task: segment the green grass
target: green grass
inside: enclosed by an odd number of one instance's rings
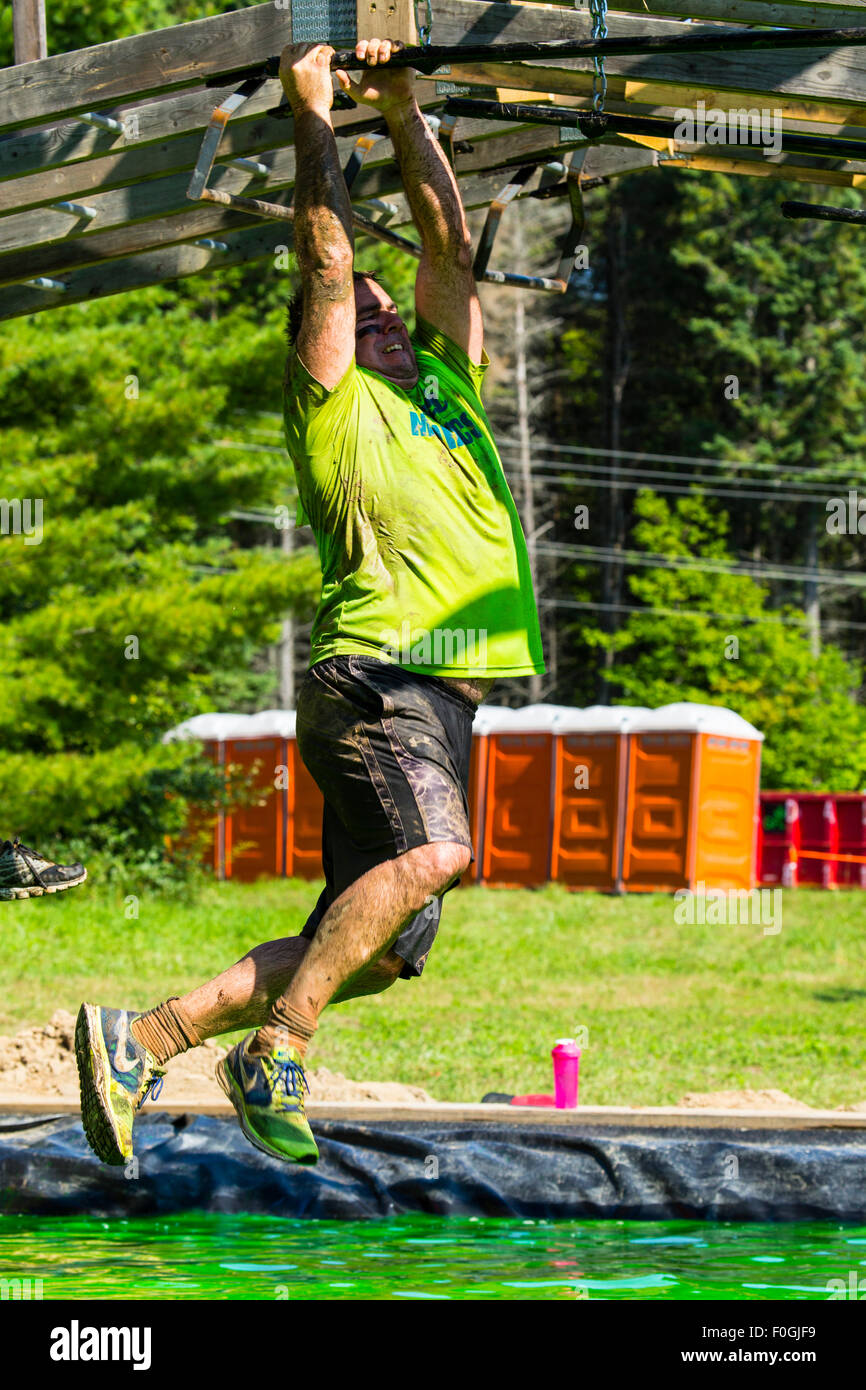
[[[470,888],[449,893],[437,941],[422,979],[398,982],[386,993],[334,1007],[325,1014],[309,1059],[357,1079],[397,1080],[424,1086],[440,1099],[476,1101],[487,1091],[528,1092],[552,1089],[549,1051],[555,1039],[585,1024],[590,1033],[581,1068],[581,1102],[589,1104],[672,1104],[686,1091],[777,1087],[812,1105],[833,1106],[866,1100],[863,1015],[866,996],[866,898],[858,891],[835,894],[803,889],[785,894],[782,932],[765,936],[759,926],[677,926],[672,898],[660,895],[617,897],[568,893],[554,884],[535,892]],[[48,1019],[57,1007],[76,1011],[82,999],[140,1009],[187,990],[223,969],[261,941],[298,932],[315,900],[319,884],[265,881],[255,885],[211,884],[187,903],[143,896],[138,919],[126,919],[124,902],[87,890],[0,907],[0,1028],[5,1034]]]

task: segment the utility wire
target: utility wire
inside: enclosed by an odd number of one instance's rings
[[[687,557],[658,555],[616,549],[612,547],[597,547],[558,543],[539,545],[538,552],[565,559],[579,558],[599,563],[609,563],[650,568],[737,575],[759,580],[763,578],[780,578],[801,581],[804,574],[818,583],[832,581],[843,586],[859,588],[866,587],[866,575],[848,575],[843,572],[828,570],[818,570],[804,566],[785,566],[763,567],[738,563],[724,563],[720,561],[702,561]]]
[[[642,614],[649,616],[677,617],[682,616],[729,621],[739,621],[747,623],[766,623],[795,626],[807,628],[811,625],[808,619],[799,619],[782,616],[722,613],[706,610],[673,609],[660,607],[646,607],[638,605],[596,603],[588,601],[549,599],[539,601],[539,607],[562,608]],[[866,630],[866,624],[849,623],[828,618],[821,626],[861,630]]]

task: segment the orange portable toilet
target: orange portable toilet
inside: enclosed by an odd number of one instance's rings
[[[627,891],[674,891],[680,888],[752,889],[756,871],[761,734],[737,714],[725,708],[681,702],[639,715],[630,724],[626,819],[620,880]]]
[[[287,807],[285,872],[287,876],[309,880],[323,877],[322,854],[322,835],[323,797],[318,787],[303,763],[294,736],[287,741],[288,764],[288,803]]]
[[[552,722],[556,706],[535,705],[516,710],[483,706],[476,717],[476,729],[487,745],[481,752],[485,765],[482,834],[479,881],[500,886],[539,886],[549,879],[551,812]]]
[[[227,769],[232,765],[239,766],[245,774],[253,773],[256,795],[252,801],[235,809],[226,819],[225,877],[249,882],[260,877],[281,877],[284,873],[286,810],[286,788],[278,785],[280,768],[286,765],[286,740],[273,736],[260,738],[233,738],[226,741],[225,760]]]
[[[625,707],[594,706],[587,709],[563,709],[554,719],[551,878],[573,889],[591,889],[611,892],[617,889],[625,823],[629,720],[646,711]]]

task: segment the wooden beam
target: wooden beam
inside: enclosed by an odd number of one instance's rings
[[[290,10],[264,4],[41,59],[39,65],[0,70],[0,129],[9,130],[120,102],[189,86],[217,73],[236,70],[239,58],[248,63],[262,62],[292,40]]]
[[[0,291],[0,320],[34,313],[120,293],[196,274],[210,273],[231,265],[264,258],[277,259],[279,245],[293,247],[291,225],[281,223],[278,232],[270,222],[227,234],[224,239],[229,249],[224,252],[186,245],[168,247],[139,256],[73,271],[61,278],[68,284],[65,292],[39,289],[20,284]]]
[[[47,43],[45,9],[45,0],[12,0],[13,20],[14,61],[16,65],[41,60],[47,56]]]
[[[419,44],[412,0],[356,0],[356,39],[386,38],[402,41],[407,47]]]
[[[863,22],[866,0],[849,0],[845,3],[837,3],[833,0],[823,3],[818,0],[785,0],[775,4],[773,0],[616,0],[615,11],[636,13],[644,15],[707,20],[733,25],[764,25],[773,27],[840,28],[858,25]],[[548,0],[551,4],[571,7],[575,0]]]

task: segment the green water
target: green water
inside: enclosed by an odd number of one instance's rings
[[[107,1222],[86,1217],[0,1217],[0,1277],[42,1279],[42,1298],[85,1299],[471,1299],[828,1300],[830,1279],[866,1289],[866,1228],[828,1223],[754,1224],[686,1222],[568,1221],[412,1216],[356,1222],[286,1219],[265,1216],[194,1214]]]

